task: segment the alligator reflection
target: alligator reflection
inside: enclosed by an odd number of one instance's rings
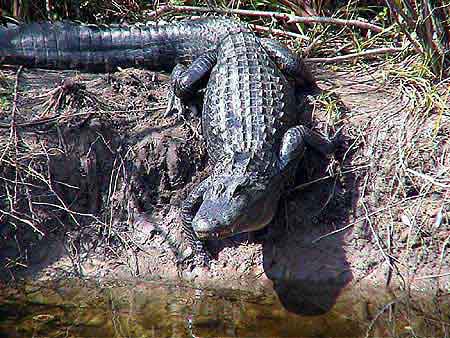
[[[367,299],[360,295],[340,298],[335,307],[325,315],[310,317],[299,316],[285,310],[278,301],[276,296],[270,293],[257,295],[233,290],[196,289],[185,285],[167,285],[155,282],[135,283],[127,285],[99,285],[67,281],[63,284],[49,283],[42,285],[24,285],[10,289],[0,289],[0,336],[10,338],[30,336],[41,337],[113,337],[299,337],[367,337],[384,336],[405,337],[412,333],[417,336],[442,336],[450,330],[449,314],[450,310],[450,301],[447,296],[444,303],[437,298],[432,300],[412,300],[384,295],[378,298]]]

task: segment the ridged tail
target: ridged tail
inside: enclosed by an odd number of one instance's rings
[[[144,26],[108,26],[81,25],[69,22],[47,23],[34,23],[17,26],[0,27],[0,63],[20,65],[31,67],[58,69],[78,69],[98,72],[112,70],[118,67],[144,67],[157,70],[171,69],[176,64],[180,62],[187,62],[215,46],[222,33],[227,31],[224,27],[237,25],[233,22],[225,20],[199,20],[182,22],[175,24]]]

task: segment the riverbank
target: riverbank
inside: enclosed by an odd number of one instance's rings
[[[425,290],[439,294],[450,291],[450,259],[447,253],[450,238],[449,211],[450,125],[448,83],[435,84],[416,78],[414,58],[408,57],[399,66],[391,60],[371,64],[313,69],[322,92],[309,98],[311,126],[328,136],[340,128],[345,143],[333,158],[326,159],[308,149],[300,169],[295,187],[283,197],[276,217],[269,227],[259,232],[207,243],[214,257],[210,271],[177,268],[175,253],[187,250],[180,227],[179,204],[193,186],[205,177],[209,170],[198,117],[163,117],[167,101],[168,76],[132,68],[110,74],[88,74],[66,71],[42,71],[5,67],[1,69],[1,123],[10,123],[13,109],[17,127],[0,129],[2,213],[1,217],[0,274],[3,281],[27,278],[38,280],[72,277],[104,279],[131,278],[174,280],[180,278],[210,285],[245,289],[271,286],[288,309],[302,309],[310,295],[317,304],[317,294],[322,295],[316,311],[329,309],[346,287],[384,287]]]

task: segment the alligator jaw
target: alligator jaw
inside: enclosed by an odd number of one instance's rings
[[[229,237],[233,235],[233,230],[227,229],[229,230],[217,231],[195,231],[198,238],[202,240],[215,239],[223,239],[227,237]]]

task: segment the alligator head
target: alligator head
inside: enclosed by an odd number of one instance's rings
[[[276,210],[280,194],[281,189],[275,189],[270,185],[254,176],[223,176],[215,177],[203,197],[203,201],[192,222],[193,228],[197,235],[201,239],[222,239],[240,233],[254,231],[262,228],[268,224],[272,219]]]

